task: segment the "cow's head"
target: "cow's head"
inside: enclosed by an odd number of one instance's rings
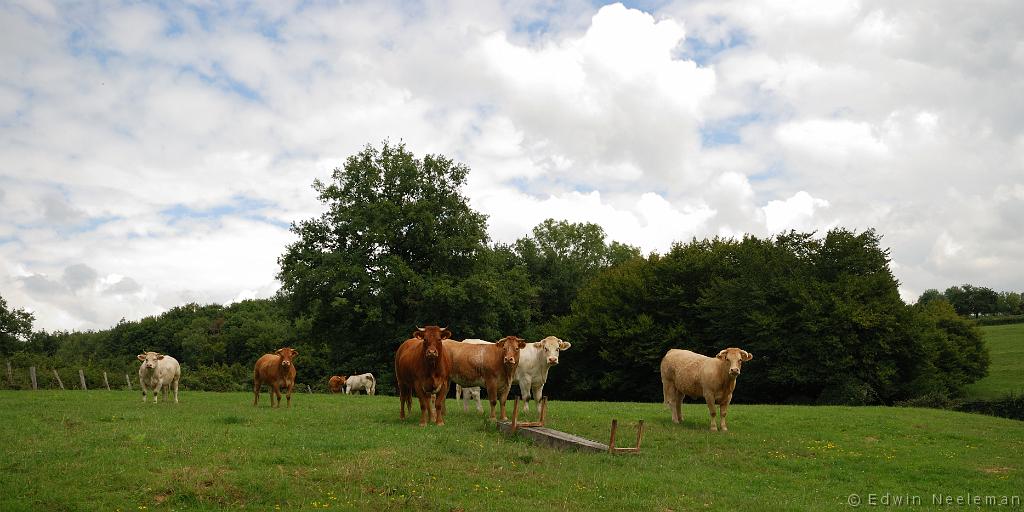
[[[548,365],[557,365],[559,362],[559,352],[561,351],[568,350],[571,346],[570,342],[565,342],[554,336],[549,336],[539,341],[532,344],[543,353]]]
[[[281,357],[280,365],[286,367],[292,366],[294,357],[298,355],[297,351],[289,347],[285,347],[277,350],[273,353]]]
[[[163,359],[165,356],[161,354],[154,352],[144,352],[136,357],[143,362],[143,367],[150,369],[156,368],[158,361]]]
[[[519,362],[520,350],[526,346],[526,341],[516,336],[506,336],[494,344],[502,350],[503,362],[506,366],[513,366],[518,365]]]
[[[752,360],[754,355],[738,348],[727,348],[718,353],[717,358],[727,362],[729,366],[729,375],[735,377],[740,375],[743,362]]]
[[[417,329],[413,334],[414,337],[423,340],[424,352],[427,358],[433,360],[439,357],[443,349],[442,344],[442,340],[451,337],[451,333],[447,328],[443,328],[436,326],[425,326]]]

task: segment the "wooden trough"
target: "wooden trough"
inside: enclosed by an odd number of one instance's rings
[[[517,434],[530,439],[538,445],[556,449],[565,450],[571,449],[580,451],[600,453],[639,453],[644,430],[644,421],[639,419],[638,424],[637,438],[635,447],[620,448],[615,446],[618,423],[616,419],[612,419],[610,441],[607,445],[571,434],[545,427],[544,423],[546,418],[547,398],[543,396],[540,402],[540,417],[538,422],[518,422],[519,400],[517,396],[511,421],[497,423],[499,431],[510,434]]]

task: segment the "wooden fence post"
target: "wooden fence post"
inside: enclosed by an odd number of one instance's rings
[[[130,392],[132,390],[131,385],[131,381],[128,374],[126,374],[125,377],[126,377],[127,387]]]
[[[103,373],[104,381],[105,386],[108,391],[110,390],[109,382],[108,381],[107,372],[104,371]]]
[[[56,379],[59,385],[62,390],[66,390],[59,375],[58,371],[55,369],[53,369],[53,372]]]
[[[307,385],[307,390],[311,395],[312,393],[311,386]]]
[[[87,390],[85,377],[84,374],[84,370],[80,368],[79,372],[81,387],[82,390]]]
[[[37,367],[34,366],[30,367],[30,376],[33,390],[37,390],[38,388],[37,383],[37,379],[36,368]]]
[[[12,388],[14,386],[13,373],[11,364],[9,360],[7,362],[7,372],[9,384]]]

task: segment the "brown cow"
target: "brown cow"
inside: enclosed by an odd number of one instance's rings
[[[676,424],[682,421],[681,401],[684,397],[697,398],[703,397],[710,412],[710,431],[717,431],[714,405],[719,404],[721,415],[721,431],[727,431],[726,415],[736,384],[736,379],[740,375],[742,363],[753,358],[752,354],[738,348],[728,348],[719,352],[716,357],[712,358],[686,350],[670,349],[663,358],[660,368],[663,385],[664,402],[672,412],[672,419]]]
[[[429,408],[430,419],[438,425],[444,425],[445,400],[449,385],[449,374],[451,370],[451,361],[443,346],[442,340],[451,336],[449,329],[435,326],[420,327],[413,333],[413,337],[403,342],[396,352],[395,362],[397,386],[400,398],[400,418],[404,420],[407,403],[411,413],[411,396],[414,392],[420,400],[421,414],[420,426],[426,426]],[[436,396],[431,404],[431,395]]]
[[[495,405],[500,399],[501,407],[501,420],[507,420],[505,403],[519,362],[519,351],[526,346],[525,340],[514,336],[508,336],[495,343],[477,344],[448,340],[444,340],[444,349],[448,351],[452,361],[451,379],[459,385],[465,387],[485,386],[491,407],[490,419],[495,420]]]
[[[292,360],[299,352],[289,347],[279,349],[272,354],[265,354],[258,359],[254,368],[254,407],[258,404],[261,389],[263,384],[267,384],[270,392],[271,407],[275,407],[274,397],[277,397],[277,407],[279,407],[281,399],[281,387],[286,387],[287,405],[289,407],[295,380],[296,370]]]
[[[345,376],[340,376],[336,375],[329,378],[329,386],[332,393],[340,393],[345,385],[346,381],[347,380]]]

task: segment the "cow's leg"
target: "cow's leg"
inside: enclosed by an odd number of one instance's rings
[[[468,412],[468,404],[464,394],[467,390],[460,385],[461,384],[456,384],[455,392],[457,403],[461,401],[463,408],[464,412]]]
[[[398,388],[400,401],[400,420],[405,420],[406,402],[409,397],[407,390],[400,384],[398,384]],[[410,413],[411,411],[411,398],[409,401]]]
[[[528,412],[529,408],[529,400],[531,395],[532,383],[529,378],[524,378],[519,381],[520,392],[524,403],[523,410]]]
[[[540,401],[543,397],[543,392],[544,382],[534,382],[532,386],[532,398],[534,402],[537,407],[538,415],[540,411]]]
[[[476,391],[471,392],[471,398],[475,399],[477,412],[479,413],[483,412],[480,393],[481,394],[479,386],[474,390]]]
[[[673,384],[663,379],[663,401],[665,405],[670,411],[672,415],[672,421],[677,424],[680,423],[680,415],[676,409],[676,405],[678,402],[678,397]]]
[[[294,385],[294,383],[290,383],[287,388],[287,407],[290,408],[290,401],[292,396]]]
[[[428,410],[428,405],[429,397],[417,390],[417,396],[420,402],[421,414],[420,426],[422,427],[426,426],[429,413]]]
[[[705,394],[704,396],[710,415],[710,431],[717,431],[718,429],[716,418],[715,403],[714,395]]]
[[[493,382],[487,382],[485,387],[486,387],[488,395],[488,399],[490,404],[490,418],[492,421],[496,419],[496,415],[495,410],[498,400],[498,396],[497,387]]]
[[[146,387],[144,382],[141,376],[140,375],[139,382],[142,397],[142,401],[145,403],[147,400]]]
[[[435,406],[437,410],[436,422],[434,423],[438,426],[444,426],[444,415],[446,411],[446,401],[448,389],[447,381],[441,388],[437,394],[435,402]]]
[[[259,396],[261,391],[261,384],[254,380],[254,400],[253,405],[256,406],[258,405]]]
[[[501,417],[502,421],[508,420],[506,409],[506,405],[507,399],[512,387],[510,380],[504,388],[500,391],[501,395]]]
[[[163,384],[164,384],[162,379],[158,379],[157,382],[155,389],[154,399],[154,403],[157,403],[161,392],[163,389]]]
[[[731,400],[731,396],[725,398],[722,402],[720,406],[721,428],[722,432],[728,431],[727,425],[726,418],[728,412],[729,404]]]
[[[671,412],[673,422],[678,424],[683,420],[681,408],[682,396],[676,389],[673,383],[669,382],[667,383],[663,383],[663,395],[665,403]]]
[[[174,399],[175,403],[179,403],[178,396],[178,389],[180,380],[180,376],[173,380],[173,385]]]
[[[281,399],[280,387],[278,383],[275,382],[270,384],[271,403],[271,407],[279,407]],[[276,403],[274,402],[276,397]]]

